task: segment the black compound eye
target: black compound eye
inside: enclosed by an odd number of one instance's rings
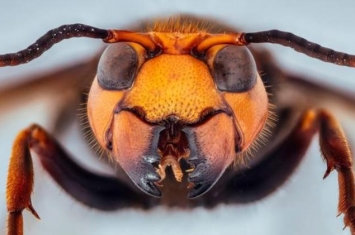
[[[257,79],[257,71],[256,64],[252,55],[249,50],[245,47],[241,46],[228,45],[219,51],[215,56],[213,64],[212,73],[215,82],[219,90],[223,91],[234,92],[242,92],[250,90],[256,83]]]
[[[107,47],[100,59],[98,66],[98,70],[97,74],[98,82],[102,88],[109,90],[119,90],[126,89],[131,87],[137,72],[139,63],[137,52],[130,45],[126,43],[116,43]]]

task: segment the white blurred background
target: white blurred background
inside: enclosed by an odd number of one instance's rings
[[[164,208],[159,208],[146,212],[131,210],[118,211],[114,213],[104,213],[89,209],[77,203],[69,197],[39,168],[35,180],[36,185],[33,203],[43,220],[37,221],[25,211],[25,230],[28,235],[53,234],[108,234],[170,234],[268,234],[277,235],[320,234],[324,235],[341,234],[349,234],[348,230],[343,231],[342,216],[337,218],[337,184],[335,172],[326,181],[321,180],[326,167],[320,157],[316,140],[294,175],[278,192],[260,202],[246,205],[220,206],[212,210],[197,209],[190,211],[169,210]],[[50,0],[46,1],[34,0],[26,2],[18,0],[7,1],[1,0],[0,7],[0,54],[14,52],[25,48],[48,30],[69,23],[83,23],[103,28],[115,28],[124,29],[126,25],[136,24],[149,17],[159,17],[182,13],[194,14],[198,16],[208,16],[228,23],[246,31],[256,31],[274,29],[289,31],[325,46],[341,51],[355,54],[354,40],[355,2],[350,0],[330,1],[315,0],[310,2],[273,0],[225,1],[208,0],[152,1],[137,0],[125,1],[104,0],[99,2],[80,0],[74,1],[64,0],[56,1]],[[9,155],[13,139],[19,130],[34,122],[45,125],[51,120],[47,114],[48,102],[34,99],[23,107],[11,107],[4,113],[0,113],[0,235],[4,230],[6,213],[5,200],[5,182]],[[60,43],[39,59],[25,65],[0,69],[0,88],[12,86],[22,81],[12,79],[18,77],[24,79],[28,76],[73,63],[95,53],[102,45],[98,40],[76,39]],[[355,85],[355,70],[320,62],[280,46],[266,45],[274,54],[279,64],[286,69],[318,78],[318,82],[325,83],[354,95]],[[340,118],[352,145],[355,149],[355,137],[354,116],[346,113],[336,115]],[[83,155],[74,136],[66,146],[70,152]]]

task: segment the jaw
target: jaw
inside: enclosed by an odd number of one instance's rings
[[[215,101],[197,109],[190,109],[195,106],[193,102],[188,106],[183,106],[178,109],[163,109],[163,113],[155,114],[156,109],[160,110],[158,105],[153,111],[147,108],[152,106],[141,106],[128,101],[136,87],[128,91],[105,91],[94,81],[88,98],[88,118],[93,131],[98,141],[103,148],[109,150],[113,158],[122,168],[136,186],[149,195],[160,197],[161,193],[157,186],[165,183],[164,179],[166,169],[172,168],[179,182],[184,175],[189,182],[189,198],[197,197],[207,192],[221,176],[227,167],[238,157],[238,153],[247,150],[264,126],[268,116],[268,100],[262,82],[260,78],[254,88],[248,92],[240,93],[219,93],[220,97]],[[158,141],[169,140],[162,134],[168,130],[168,123],[178,124],[175,129],[182,136],[186,136],[185,140],[180,139],[177,143],[172,142],[162,147]],[[189,172],[183,172],[180,167],[182,158],[190,165]],[[140,98],[144,100],[155,96],[147,95]],[[174,105],[170,100],[166,101],[165,106]],[[194,113],[193,117],[186,114],[190,112]],[[149,118],[153,113],[155,118]]]
[[[192,125],[182,125],[175,121],[167,121],[165,126],[153,125],[144,121],[139,117],[133,113],[128,111],[121,111],[115,115],[106,136],[112,144],[112,150],[113,156],[136,186],[146,193],[159,198],[161,195],[158,185],[164,185],[165,171],[167,168],[171,168],[176,180],[181,182],[183,176],[186,175],[189,183],[189,189],[188,198],[195,198],[207,192],[218,180],[222,175],[226,168],[233,162],[236,157],[236,149],[240,149],[240,138],[232,118],[224,112],[217,113],[200,123]],[[180,166],[180,160],[184,159],[191,167],[188,172],[183,172]]]
[[[185,175],[190,183],[188,197],[193,198],[203,194],[209,190],[221,176],[225,170],[235,159],[238,153],[247,149],[254,140],[263,127],[268,115],[268,100],[264,85],[259,76],[254,87],[248,91],[239,93],[227,92],[221,92],[217,90],[209,68],[206,63],[188,55],[167,55],[163,54],[147,61],[142,65],[131,89],[123,90],[105,90],[99,86],[97,79],[93,82],[88,99],[88,113],[89,121],[93,131],[101,146],[111,152],[113,157],[120,165],[133,182],[143,191],[153,196],[160,197],[161,193],[156,184],[164,184],[165,170],[172,168],[178,181]],[[166,140],[171,141],[175,138],[162,137],[171,116],[175,117],[176,123],[182,122],[177,129],[181,136],[186,136],[175,142],[168,143],[161,148],[159,141]],[[192,170],[184,173],[179,165],[182,158],[190,165]]]

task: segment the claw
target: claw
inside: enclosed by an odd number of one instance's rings
[[[134,184],[144,192],[152,196],[156,197],[160,197],[162,195],[161,194],[160,190],[156,187],[155,183],[160,181],[162,179],[161,178],[154,167],[149,163],[148,163],[141,158],[141,160],[135,164],[129,166],[129,170],[127,171],[126,172],[131,179]]]
[[[328,159],[327,164],[327,169],[323,177],[323,179],[327,178],[331,172],[335,169],[334,163],[330,163]]]
[[[189,192],[187,196],[188,199],[192,199],[202,195],[210,189],[210,187],[214,184],[208,184],[204,183],[206,184],[195,184],[195,185]]]
[[[28,210],[38,219],[40,219],[39,215],[38,214],[34,208],[32,204],[31,199],[30,202],[28,206],[25,208]]]
[[[161,180],[161,178],[153,165],[159,162],[160,158],[155,150],[157,145],[159,132],[162,128],[146,124],[133,114],[125,111],[116,114],[112,128],[113,136],[113,156],[135,185],[144,192],[155,197],[160,197],[161,193],[155,183]]]
[[[194,185],[188,194],[188,198],[190,199],[195,198],[204,194],[205,193],[216,183],[223,173],[225,169],[219,167],[217,168],[207,163],[201,163],[196,166],[195,170],[191,173],[190,174],[188,178],[188,181]]]
[[[171,166],[175,177],[178,182],[182,181],[183,173],[179,164],[179,160],[184,157],[193,169],[188,177],[190,191],[187,198],[194,198],[200,196],[208,191],[218,180],[222,175],[227,167],[233,162],[236,156],[235,150],[240,140],[232,120],[227,114],[223,113],[218,114],[201,125],[189,127],[186,127],[186,132],[179,132],[181,136],[170,136],[166,139],[158,139],[161,136],[166,137],[170,132],[164,131],[164,127],[151,125],[146,123],[130,112],[124,111],[117,113],[111,126],[112,134],[112,144],[113,156],[136,186],[146,193],[152,196],[160,197],[162,192],[158,189],[159,183],[165,178],[165,167]],[[165,146],[160,152],[164,153],[162,157],[157,151],[157,146]],[[159,145],[159,140],[163,142]],[[168,140],[166,144],[163,140]],[[177,140],[180,145],[175,143]]]
[[[159,163],[160,159],[161,158],[157,155],[146,155],[148,156],[143,156],[143,159],[148,163],[154,164],[155,163]]]
[[[221,113],[212,118],[207,122],[200,126],[185,129],[189,137],[189,144],[191,155],[186,159],[189,164],[194,166],[194,170],[189,175],[188,180],[190,183],[188,187],[191,188],[187,197],[190,199],[200,196],[207,192],[218,180],[222,175],[227,167],[233,162],[236,156],[235,147],[238,143],[239,139],[232,122],[228,115]]]
[[[156,197],[161,197],[161,191],[159,190],[154,182],[151,182],[143,180],[141,182],[136,185],[141,189],[141,190],[150,195]]]
[[[159,174],[156,173],[154,168],[153,170],[152,168],[151,172],[146,172],[145,176],[143,178],[149,182],[156,182],[160,180],[161,179],[159,175]]]

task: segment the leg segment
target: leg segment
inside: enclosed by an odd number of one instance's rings
[[[23,235],[23,227],[22,210],[27,209],[31,211],[33,215],[39,218],[31,203],[30,195],[33,189],[33,180],[34,176],[32,162],[28,145],[28,141],[31,134],[31,128],[25,130],[20,132],[14,142],[14,143],[11,155],[9,169],[7,181],[7,188],[6,197],[8,213],[8,227],[7,235]]]
[[[88,206],[103,210],[113,210],[124,207],[141,207],[146,208],[153,204],[153,201],[147,201],[146,197],[134,191],[129,187],[115,178],[97,175],[90,172],[84,169],[75,163],[54,139],[40,127],[37,125],[33,125],[28,128],[20,132],[15,140],[12,151],[9,168],[7,183],[7,189],[6,196],[8,212],[7,231],[7,235],[23,235],[23,228],[22,213],[23,209],[28,209],[35,216],[39,218],[32,206],[30,197],[33,189],[34,176],[32,162],[30,153],[30,149],[37,153],[44,168],[59,185],[68,193],[76,199]]]
[[[229,181],[220,193],[218,200],[223,200],[230,203],[249,202],[262,198],[278,188],[287,178],[292,172],[305,153],[314,134],[319,131],[321,151],[327,163],[327,169],[324,175],[325,179],[334,168],[338,173],[339,195],[339,203],[338,208],[339,214],[344,214],[344,219],[345,227],[350,227],[351,234],[355,235],[355,181],[352,156],[348,143],[342,130],[335,118],[328,112],[324,110],[308,110],[304,114],[300,121],[285,141],[284,141],[262,161],[254,167],[245,171],[236,173]]]
[[[353,167],[353,162],[351,152],[344,134],[338,123],[332,115],[323,110],[319,112],[320,144],[322,152],[327,164],[327,169],[325,173],[324,178],[328,176],[331,171],[335,169],[338,173],[339,195],[339,201],[338,210],[339,214],[344,214],[344,219],[345,227],[349,226],[352,234],[355,234],[355,183]]]

